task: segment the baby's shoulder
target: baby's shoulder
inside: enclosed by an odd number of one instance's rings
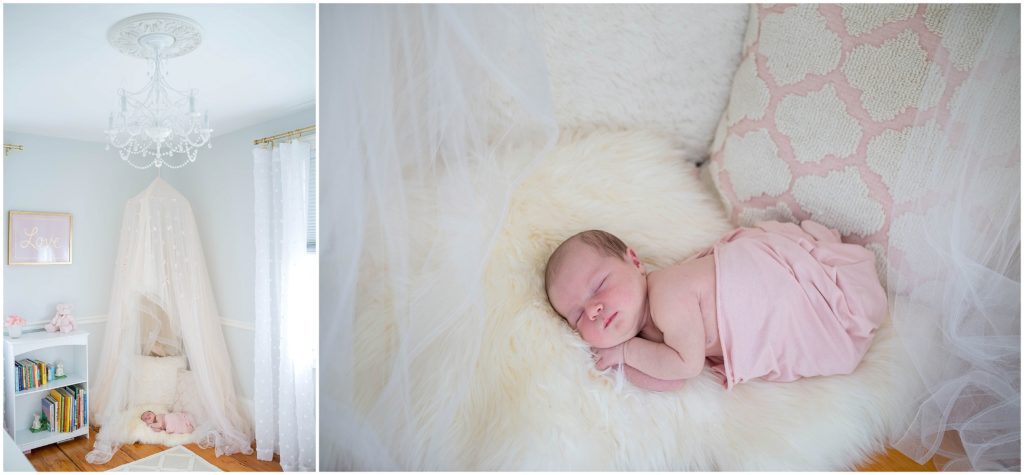
[[[700,258],[684,261],[651,273],[648,279],[649,290],[652,294],[657,293],[665,293],[673,295],[705,292],[709,284],[713,284],[715,272],[714,257],[710,255]]]

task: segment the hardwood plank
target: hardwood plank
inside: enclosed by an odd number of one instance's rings
[[[77,465],[56,445],[52,444],[34,449],[26,456],[30,462],[37,471],[61,471],[65,472],[72,471],[78,471]]]
[[[77,467],[79,472],[102,472],[133,461],[120,450],[116,451],[110,461],[102,465],[93,465],[85,461],[85,456],[92,448],[92,444],[96,439],[96,430],[93,428],[89,428],[89,438],[83,437],[78,437],[73,440],[57,444],[57,446],[72,462]]]
[[[234,454],[233,457],[252,471],[265,472],[279,472],[283,470],[280,464],[280,459],[278,454],[274,454],[272,461],[264,461],[258,459],[254,450],[252,454],[248,455],[240,454]]]
[[[128,445],[122,445],[119,450],[123,452],[134,461],[134,460],[138,460],[163,451],[169,448],[165,446],[157,444],[147,444],[136,443]]]
[[[883,454],[877,454],[873,456],[869,460],[858,467],[856,471],[877,472],[903,472],[907,471],[922,472],[936,472],[937,470],[932,459],[923,465],[919,464],[905,455],[893,448],[889,448],[887,452]]]
[[[193,443],[184,446],[194,452],[208,462],[226,472],[252,471],[252,470],[231,456],[225,456],[217,457],[214,448],[202,448]]]
[[[114,453],[110,461],[105,464],[99,465],[95,465],[86,461],[85,456],[92,449],[96,433],[95,428],[90,428],[90,438],[83,437],[79,437],[71,441],[65,442],[57,445],[61,451],[78,467],[78,471],[88,472],[101,471],[105,471],[133,461],[134,460],[120,450]]]

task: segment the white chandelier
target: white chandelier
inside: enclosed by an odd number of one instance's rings
[[[166,13],[148,13],[127,18],[112,26],[108,32],[108,40],[114,48],[127,55],[151,61],[151,71],[148,84],[134,93],[118,89],[119,111],[109,114],[107,132],[109,150],[111,145],[118,149],[121,159],[137,169],[156,167],[180,168],[195,161],[198,148],[206,145],[211,149],[210,137],[211,133],[208,112],[200,113],[196,110],[197,91],[193,89],[186,91],[175,89],[168,83],[164,60],[186,54],[196,49],[202,41],[202,29],[195,21],[183,16]]]

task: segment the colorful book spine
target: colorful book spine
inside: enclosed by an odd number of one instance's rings
[[[55,433],[58,429],[56,424],[57,418],[57,402],[51,397],[53,396],[48,396],[50,403],[50,411],[49,418],[51,429],[49,429]]]
[[[76,430],[81,426],[80,422],[81,410],[81,405],[80,407],[81,400],[79,392],[79,388],[76,386],[72,386],[70,390],[73,396],[73,403],[74,409],[73,413],[72,424],[73,429]]]
[[[73,399],[68,389],[66,388],[60,388],[64,398],[64,405],[65,409],[64,418],[64,423],[65,431],[68,432],[72,431],[73,411]]]
[[[52,389],[49,394],[49,397],[53,398],[55,406],[55,412],[54,417],[51,421],[51,425],[55,426],[57,431],[63,431],[63,398],[57,389]]]
[[[55,422],[56,421],[55,414],[56,414],[55,409],[56,405],[54,400],[49,394],[41,401],[42,410],[46,417],[49,422],[49,431],[54,432],[57,430]]]
[[[37,387],[42,385],[42,380],[41,375],[39,369],[39,361],[33,359],[29,359],[32,371],[32,377],[33,387]]]
[[[15,384],[17,392],[47,385],[55,379],[55,368],[45,361],[25,358],[15,361]]]
[[[23,389],[29,389],[33,387],[32,382],[31,362],[27,359],[20,360],[22,364],[23,382]]]

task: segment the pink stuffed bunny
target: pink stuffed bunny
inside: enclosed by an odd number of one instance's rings
[[[45,326],[46,332],[54,332],[59,331],[63,333],[67,333],[72,332],[75,328],[74,318],[71,314],[71,310],[72,306],[68,304],[58,304],[55,315],[51,322]]]

